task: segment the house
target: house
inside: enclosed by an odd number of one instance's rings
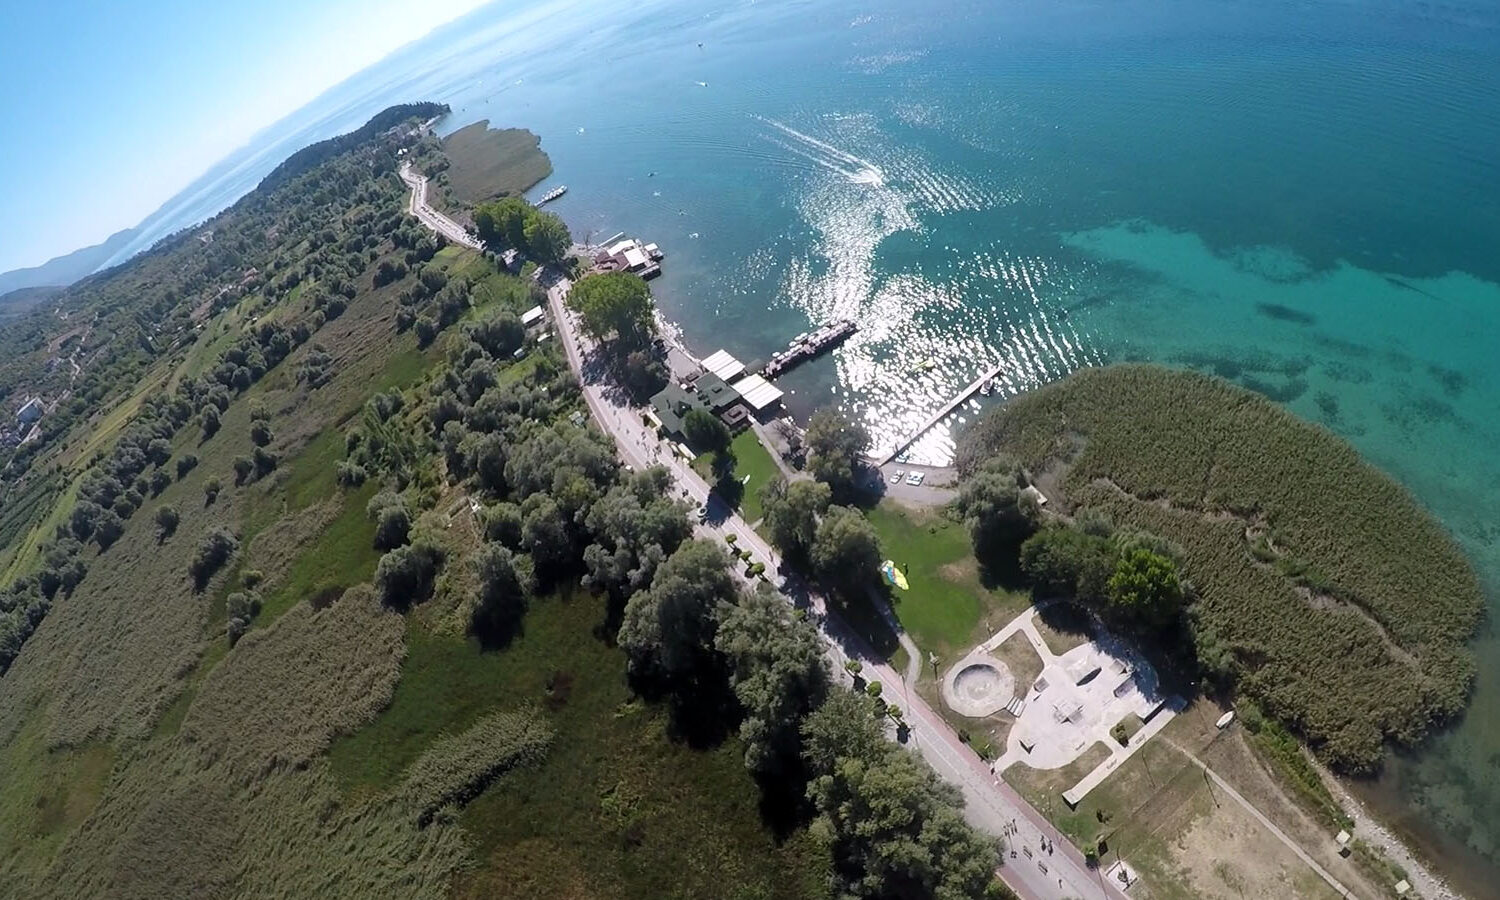
[[[606,272],[627,271],[648,280],[662,273],[659,262],[665,256],[655,244],[643,244],[636,239],[626,238],[609,244],[593,258],[597,269]]]
[[[16,417],[23,426],[33,424],[41,418],[44,410],[40,398],[32,397],[19,408]]]
[[[682,440],[685,435],[683,426],[686,416],[695,409],[715,415],[733,431],[741,430],[748,423],[748,413],[738,392],[715,374],[706,373],[690,384],[670,384],[651,398],[651,414],[665,434],[676,440]]]

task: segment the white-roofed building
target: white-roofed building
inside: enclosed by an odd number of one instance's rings
[[[736,382],[732,386],[752,409],[759,412],[769,407],[779,404],[784,395],[782,391],[757,374],[752,374]]]
[[[542,306],[538,305],[521,314],[521,322],[525,328],[529,328],[542,322],[545,314]]]
[[[701,362],[705,369],[727,382],[743,374],[745,368],[743,364],[726,351],[721,349],[712,354]]]

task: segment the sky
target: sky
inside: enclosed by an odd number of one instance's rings
[[[0,272],[36,264],[94,243],[135,224],[258,131],[314,99],[320,93],[435,28],[487,2],[483,0],[54,0],[43,2],[0,1],[0,167]]]

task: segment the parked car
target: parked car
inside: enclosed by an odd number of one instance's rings
[[[899,484],[905,474],[905,470],[901,469],[896,469],[890,477],[890,482],[893,484]]]
[[[914,471],[907,476],[906,481],[907,484],[913,486],[920,486],[925,478],[925,473]]]

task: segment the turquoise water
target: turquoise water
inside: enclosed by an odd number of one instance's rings
[[[1482,569],[1493,601],[1500,585],[1500,361],[1500,13],[1493,4],[1390,2],[870,2],[855,8],[829,1],[656,2],[620,7],[562,2],[485,10],[431,36],[324,97],[205,179],[159,218],[158,228],[171,229],[244,191],[289,148],[352,126],[388,102],[432,98],[452,103],[451,129],[481,118],[538,131],[556,169],[569,191],[555,206],[581,238],[625,230],[661,244],[668,256],[657,299],[700,354],[722,347],[761,360],[811,323],[848,315],[863,327],[839,352],[784,379],[795,411],[835,401],[866,420],[881,443],[895,442],[976,372],[1003,364],[1003,394],[1028,389],[1085,365],[1140,358],[1211,370],[1255,389],[1347,437],[1443,518]],[[1477,896],[1491,894],[1500,859],[1500,646],[1488,635],[1478,646],[1484,669],[1470,716],[1365,792]],[[915,445],[916,458],[941,463],[971,405]]]

